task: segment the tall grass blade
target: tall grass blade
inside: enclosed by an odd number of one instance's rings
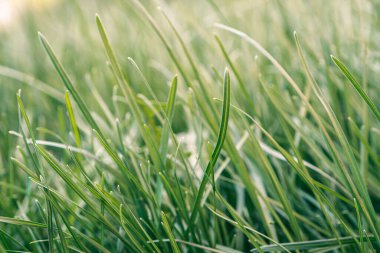
[[[174,113],[174,109],[176,93],[177,89],[177,76],[175,76],[172,81],[166,108],[166,120],[164,121],[164,125],[162,130],[161,135],[160,147],[159,148],[162,162],[165,166],[168,148],[169,136],[172,121]],[[163,186],[160,177],[157,182],[156,197],[160,206],[162,199],[162,190]]]
[[[358,82],[350,72],[347,68],[339,59],[332,55],[331,54],[331,59],[351,83],[356,90],[362,98],[367,104],[377,119],[378,120],[380,121],[380,113],[379,111],[373,102],[362,88]]]
[[[84,101],[73,84],[69,77],[56,55],[49,43],[42,33],[39,33],[39,38],[51,61],[63,82],[66,87],[72,96],[79,107],[84,116],[92,128],[96,130],[101,134],[101,131],[92,116]]]
[[[213,173],[214,167],[216,163],[223,146],[226,136],[227,132],[231,97],[230,92],[230,79],[229,72],[226,68],[224,75],[224,91],[223,106],[222,117],[220,125],[220,128],[216,145],[211,156],[211,159],[208,164],[203,176],[192,210],[190,220],[189,227],[190,229],[193,225],[201,207],[200,205],[204,191],[205,191],[207,182],[214,177]]]
[[[68,90],[65,94],[65,99],[67,110],[69,115],[70,123],[71,123],[74,134],[77,147],[80,147],[81,145],[81,140],[78,127],[77,126],[77,125],[74,114],[70,99]]]

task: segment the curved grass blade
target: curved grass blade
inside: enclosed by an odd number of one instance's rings
[[[380,122],[380,113],[379,111],[373,102],[368,96],[364,90],[362,89],[360,85],[347,68],[339,59],[332,55],[331,54],[331,59],[342,72],[351,83],[359,94],[364,100],[370,108],[374,114],[378,121],[379,120]]]
[[[199,188],[190,218],[189,228],[190,230],[194,223],[200,208],[200,204],[202,199],[203,194],[206,188],[206,185],[211,176],[213,178],[213,170],[222,148],[226,137],[228,124],[230,105],[230,77],[229,72],[226,68],[224,75],[224,97],[223,104],[222,119],[220,125],[219,135],[218,136],[217,143],[212,154],[211,159],[208,164]]]

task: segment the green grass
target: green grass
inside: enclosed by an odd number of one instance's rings
[[[227,252],[376,252],[380,250],[380,188],[379,99],[378,75],[380,6],[376,1],[358,0],[348,1],[226,1],[222,0],[194,1],[60,1],[42,10],[26,8],[14,23],[0,29],[0,217],[0,252]]]

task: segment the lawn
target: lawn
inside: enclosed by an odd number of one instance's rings
[[[0,7],[0,252],[191,252],[239,253],[244,252],[380,252],[380,141],[379,81],[380,67],[380,4],[373,0],[290,1],[272,0],[196,0],[192,1],[156,0],[24,0],[2,0]]]

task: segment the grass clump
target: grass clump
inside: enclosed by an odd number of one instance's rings
[[[7,29],[0,31],[4,38],[0,47],[0,97],[2,101],[0,135],[0,252],[323,252],[378,252],[380,243],[379,204],[380,177],[377,169],[380,165],[378,137],[380,115],[378,105],[376,29],[380,22],[376,12],[380,7],[372,1],[355,1],[342,7],[339,1],[320,2],[244,1],[190,1],[185,3],[167,2],[149,2],[115,0],[107,4],[103,1],[60,1],[42,12],[24,10],[24,15]]]

